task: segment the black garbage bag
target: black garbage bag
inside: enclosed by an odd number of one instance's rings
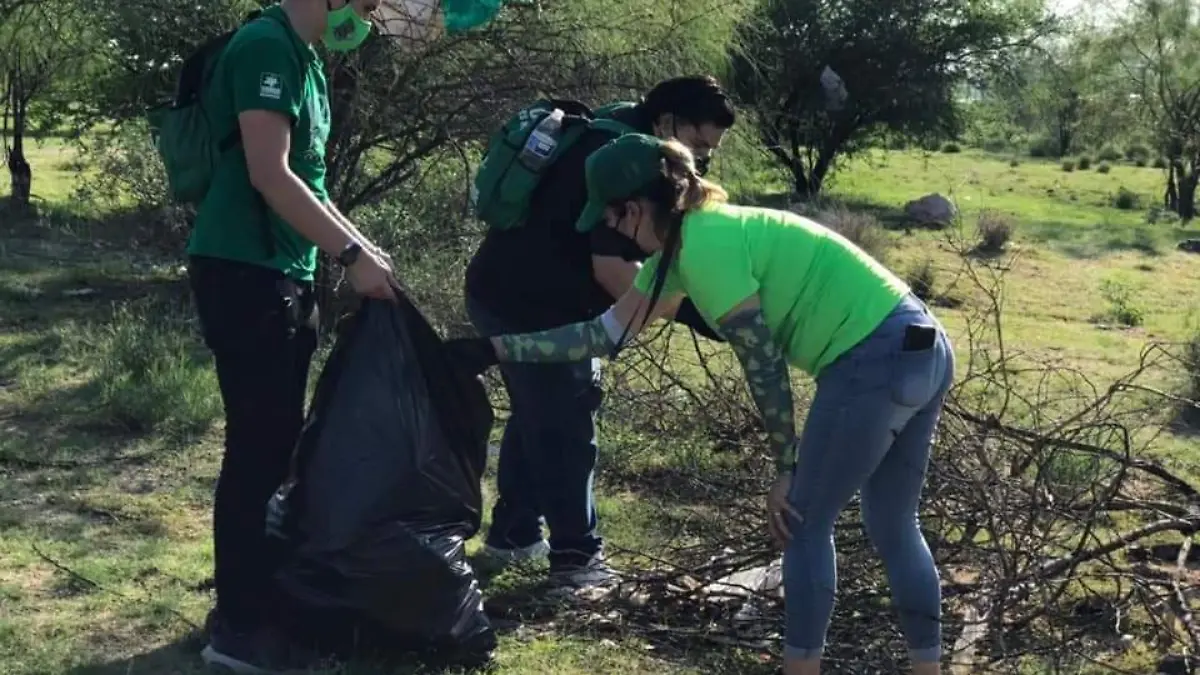
[[[417,309],[403,295],[399,304],[369,300],[347,321],[320,376],[306,425],[294,456],[291,476],[275,495],[268,509],[268,531],[287,540],[289,554],[277,577],[295,631],[331,653],[384,655],[399,651],[424,652],[423,657],[456,662],[487,660],[497,641],[483,609],[480,588],[465,555],[465,543],[481,527],[481,483],[493,414],[481,381],[449,361],[440,338]]]

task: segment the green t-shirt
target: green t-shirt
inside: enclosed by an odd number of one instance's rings
[[[712,325],[752,294],[758,294],[764,318],[777,344],[784,348],[790,363],[815,377],[832,361],[870,334],[896,306],[909,289],[904,282],[844,237],[817,223],[787,211],[715,203],[687,214],[683,223],[681,251],[666,277],[662,298],[683,293],[691,298],[698,311]],[[642,268],[634,285],[649,295],[661,255],[656,253]]]
[[[238,114],[248,110],[271,110],[287,115],[291,124],[289,167],[322,203],[328,200],[325,184],[325,147],[330,128],[330,109],[326,79],[319,55],[295,33],[281,7],[275,5],[263,11],[263,16],[241,28],[232,38],[215,65],[211,82],[204,96],[204,104],[212,117],[214,137],[224,138],[236,129]],[[275,268],[298,280],[312,280],[317,266],[317,247],[273,212],[250,183],[245,154],[240,144],[226,152],[216,170],[210,191],[199,206],[187,253],[256,264]],[[270,256],[266,237],[269,231],[275,254]]]

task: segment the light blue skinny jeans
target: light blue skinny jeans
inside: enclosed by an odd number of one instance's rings
[[[803,520],[790,519],[792,538],[785,550],[783,568],[786,610],[785,659],[816,659],[822,655],[835,597],[837,578],[833,534],[836,518],[856,492],[861,491],[861,512],[867,535],[885,564],[893,601],[914,662],[938,661],[941,655],[940,584],[935,562],[918,526],[918,510],[934,433],[946,393],[954,378],[954,355],[944,330],[921,301],[910,295],[865,339],[825,368],[818,377],[816,395],[799,442],[799,454],[788,500]],[[914,324],[938,328],[932,348],[916,351],[902,349],[907,326]]]

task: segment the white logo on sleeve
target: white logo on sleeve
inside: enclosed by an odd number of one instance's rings
[[[261,98],[277,100],[281,99],[283,85],[282,79],[278,74],[265,72],[260,74],[260,81],[259,94]]]

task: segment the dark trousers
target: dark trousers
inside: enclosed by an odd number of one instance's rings
[[[265,507],[288,472],[291,456],[302,427],[309,370],[317,339],[315,296],[311,284],[291,281],[278,272],[257,266],[194,256],[190,261],[189,274],[204,341],[213,354],[225,411],[225,449],[216,490],[213,519],[217,605],[220,618],[236,629],[250,629],[270,618],[268,611],[276,599],[272,578],[284,552],[281,543],[265,535]]]
[[[540,540],[542,518],[549,528],[551,570],[584,565],[600,551],[603,543],[598,531],[593,486],[598,450],[595,420],[602,400],[599,362],[594,360],[564,364],[502,364],[500,368],[511,404],[511,414],[504,431],[499,454],[498,475],[498,495],[486,541],[497,548],[524,548]],[[482,334],[494,335],[512,332],[502,321],[468,298],[467,305],[471,320]]]

